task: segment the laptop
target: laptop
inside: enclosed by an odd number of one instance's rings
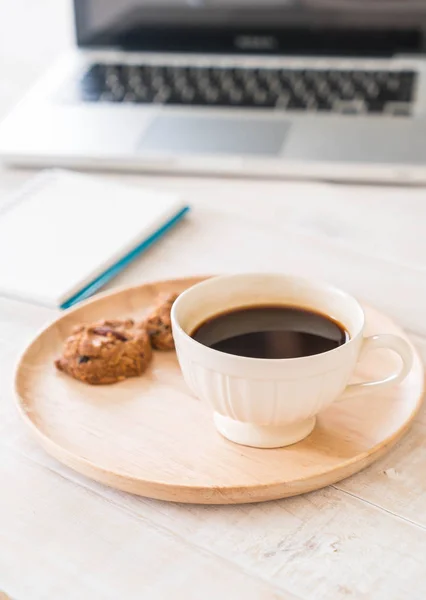
[[[0,154],[7,163],[24,166],[51,166],[157,172],[280,177],[426,183],[426,0],[119,0],[74,0],[76,47],[56,64],[0,126]]]

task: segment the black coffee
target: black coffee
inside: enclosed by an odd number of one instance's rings
[[[304,357],[319,354],[337,348],[349,340],[349,334],[341,325],[328,316],[308,310],[284,306],[260,306],[238,309],[217,315],[209,319],[196,328],[192,334],[192,338],[204,345],[225,353],[247,357],[267,359],[278,359]]]

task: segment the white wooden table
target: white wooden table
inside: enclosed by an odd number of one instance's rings
[[[385,459],[338,485],[305,496],[259,505],[204,507],[176,505],[137,498],[100,486],[51,460],[29,437],[13,406],[12,375],[17,356],[36,331],[57,315],[55,311],[0,298],[0,589],[16,600],[201,600],[291,600],[423,600],[426,596],[426,410],[422,411],[410,433]],[[424,358],[426,351],[426,190],[407,197],[402,190],[355,187],[343,195],[339,187],[323,186],[315,197],[310,186],[271,182],[121,176],[139,185],[182,191],[194,208],[191,217],[115,281],[114,286],[169,276],[230,271],[281,270],[331,280],[392,315],[406,327]],[[67,0],[3,0],[0,4],[0,110],[3,115],[69,40]],[[4,169],[0,171],[0,203],[32,174]],[[18,25],[25,31],[26,44],[17,46]]]

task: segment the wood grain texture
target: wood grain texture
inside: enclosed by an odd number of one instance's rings
[[[320,415],[316,429],[307,439],[289,448],[262,450],[237,446],[222,438],[214,428],[210,407],[191,396],[182,378],[175,353],[155,353],[153,362],[145,376],[111,386],[88,386],[56,371],[52,363],[60,353],[65,338],[76,324],[106,318],[132,318],[140,320],[161,293],[182,292],[199,280],[199,278],[155,282],[101,296],[67,313],[38,336],[25,352],[17,371],[16,385],[21,413],[45,449],[63,463],[96,480],[121,490],[158,499],[189,503],[224,504],[257,502],[291,496],[323,487],[353,474],[384,454],[401,436],[412,422],[422,402],[424,374],[420,359],[416,356],[414,368],[405,382],[387,391],[335,404]],[[365,381],[379,378],[394,370],[395,356],[389,351],[372,352],[359,367],[355,377]],[[372,309],[367,309],[367,335],[382,333],[404,334],[390,320]]]

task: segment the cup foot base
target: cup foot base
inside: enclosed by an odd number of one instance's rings
[[[289,425],[269,426],[258,425],[237,421],[225,416],[215,413],[214,420],[217,430],[227,439],[237,444],[259,448],[274,448],[283,447],[297,443],[306,437],[313,431],[316,421],[315,417]]]

